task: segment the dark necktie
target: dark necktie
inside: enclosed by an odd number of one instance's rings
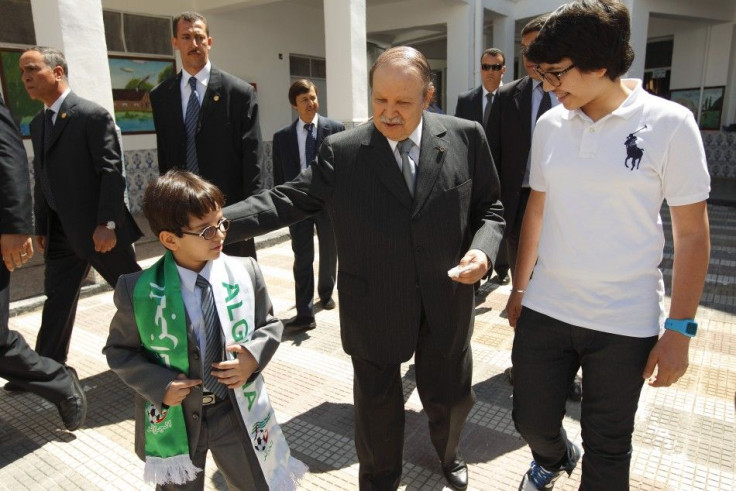
[[[310,167],[309,166],[315,157],[317,152],[317,147],[316,138],[314,134],[314,123],[304,124],[304,127],[307,132],[305,144],[305,153],[306,167]]]
[[[543,91],[543,95],[538,108],[537,115],[537,121],[541,115],[551,108],[551,98],[549,92]],[[541,83],[539,87],[541,88]]]
[[[415,187],[415,176],[412,171],[414,164],[409,156],[410,151],[414,145],[410,138],[398,142],[398,147],[402,162],[402,173],[407,187],[412,197],[414,197]]]
[[[202,376],[205,388],[214,393],[221,399],[226,399],[228,394],[226,386],[216,380],[218,379],[211,375],[212,368],[211,364],[222,361],[222,355],[221,330],[219,318],[215,307],[213,294],[210,283],[200,275],[198,275],[195,283],[201,290],[201,298],[203,319],[206,341],[204,362],[202,369]]]
[[[39,173],[44,196],[48,205],[52,210],[56,210],[55,201],[52,194],[50,184],[47,173],[46,153],[50,146],[54,123],[53,118],[55,113],[52,109],[47,109],[44,114],[43,155],[43,166],[41,172]]]
[[[487,102],[484,110],[483,117],[483,127],[487,127],[488,122],[491,110],[491,108],[493,100],[493,93],[488,92],[486,95]]]
[[[191,76],[188,81],[191,91],[187,106],[185,120],[186,142],[186,168],[191,172],[199,175],[199,170],[196,145],[196,132],[199,118],[200,108],[200,103],[197,94],[196,87],[197,79]]]

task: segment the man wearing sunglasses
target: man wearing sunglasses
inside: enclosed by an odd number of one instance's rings
[[[488,48],[482,54],[480,61],[482,83],[480,86],[460,94],[457,101],[455,116],[461,118],[479,122],[486,130],[491,111],[491,108],[506,70],[505,57],[504,53],[498,48]],[[494,266],[497,275],[495,280],[500,284],[509,284],[509,279],[508,273],[509,267],[503,244],[501,251]]]

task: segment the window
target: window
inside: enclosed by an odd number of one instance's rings
[[[325,59],[299,55],[290,54],[289,60],[290,62],[290,74],[292,78],[309,78],[326,79],[326,63]]]
[[[22,44],[31,46],[36,44],[35,32],[34,27],[30,0],[0,0],[0,42],[7,43]]]
[[[160,55],[172,57],[174,52],[170,42],[172,28],[172,19],[168,17],[160,17],[125,13],[116,11],[106,10],[102,12],[108,51],[115,52]]]

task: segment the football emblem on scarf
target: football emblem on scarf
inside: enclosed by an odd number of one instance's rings
[[[262,429],[258,428],[256,432],[254,439],[254,446],[255,450],[260,451],[265,451],[268,441],[268,432],[266,429]]]
[[[165,420],[168,412],[167,408],[162,410],[163,411],[158,411],[155,406],[149,405],[147,409],[147,413],[149,418],[149,422],[152,424],[159,424]]]

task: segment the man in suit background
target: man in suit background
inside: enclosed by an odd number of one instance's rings
[[[499,201],[499,184],[483,129],[480,124],[424,111],[433,97],[430,68],[425,56],[411,47],[395,47],[384,52],[373,65],[370,74],[374,115],[372,123],[328,137],[320,148],[318,158],[292,181],[226,208],[223,213],[233,220],[229,233],[231,239],[265,233],[327,209],[332,219],[340,265],[338,275],[341,334],[344,351],[351,356],[354,369],[355,436],[361,489],[397,489],[401,478],[404,425],[404,397],[399,365],[415,356],[416,384],[429,421],[430,435],[445,476],[452,488],[465,490],[468,480],[467,465],[458,451],[461,430],[473,404],[471,338],[474,319],[474,284],[486,273],[496,255],[503,233],[502,208]],[[451,280],[448,271],[458,264],[461,271],[453,270]]]
[[[32,228],[32,210],[27,157],[18,128],[0,95],[0,247],[3,263],[0,267],[0,376],[9,380],[18,387],[41,396],[56,406],[66,428],[72,432],[83,424],[86,415],[87,405],[86,397],[80,385],[75,371],[48,358],[40,356],[29,347],[22,336],[8,328],[9,308],[9,286],[10,274],[15,268],[19,268],[34,256],[31,238]]]
[[[113,119],[105,109],[95,103],[78,97],[68,86],[66,61],[62,52],[53,48],[33,47],[22,53],[19,64],[22,80],[30,97],[44,103],[44,109],[35,116],[30,125],[34,154],[35,186],[34,191],[35,231],[37,248],[44,253],[46,264],[44,286],[46,297],[35,351],[62,363],[66,361],[82,282],[92,265],[113,288],[119,275],[140,270],[132,243],[142,235],[124,202],[125,182],[122,172],[121,150]]]
[[[285,324],[285,328],[310,330],[316,327],[314,312],[314,276],[313,271],[314,249],[314,233],[315,227],[319,238],[319,268],[317,288],[322,308],[329,310],[336,306],[332,296],[335,283],[337,257],[332,226],[328,213],[324,211],[314,216],[289,226],[294,257],[293,271],[295,282],[295,290],[297,317]],[[277,131],[273,137],[273,162],[274,184],[278,185],[293,179],[313,161],[318,149],[325,137],[346,129],[342,123],[329,119],[318,114],[319,104],[317,89],[313,82],[301,78],[291,85],[288,94],[288,100],[299,116],[293,123]]]
[[[480,61],[482,84],[478,87],[462,93],[458,97],[455,116],[462,118],[479,122],[486,129],[493,102],[506,71],[505,56],[499,48],[487,48],[482,54]],[[504,246],[502,243],[501,251],[493,267],[496,272],[496,282],[500,284],[508,284],[510,280],[508,274],[509,266]]]
[[[535,64],[530,62],[524,54],[529,45],[536,39],[548,16],[545,14],[532,20],[522,28],[521,41],[523,62],[527,75],[499,88],[496,100],[492,108],[487,127],[487,135],[501,184],[501,201],[504,207],[504,216],[507,225],[504,239],[505,251],[513,276],[515,269],[516,261],[522,222],[530,192],[529,179],[529,154],[536,120],[547,110],[559,104],[555,92],[544,92],[541,79],[534,69]],[[574,401],[579,401],[583,395],[580,378],[576,377],[569,390],[568,397]],[[510,383],[513,384],[513,367],[504,370]]]
[[[261,190],[263,186],[261,171],[262,151],[257,99],[253,86],[228,73],[213,67],[209,59],[209,52],[213,43],[205,17],[198,13],[187,11],[174,18],[172,45],[180,53],[183,69],[179,74],[162,82],[152,90],[150,95],[157,138],[158,164],[161,176],[173,168],[185,169],[201,176],[218,186],[224,192],[227,203],[237,202]],[[227,255],[257,257],[253,240],[239,243],[229,244],[224,251]]]

